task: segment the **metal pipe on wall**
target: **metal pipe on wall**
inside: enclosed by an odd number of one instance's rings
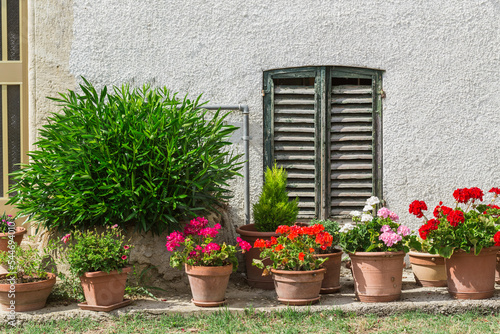
[[[250,141],[249,133],[249,110],[248,105],[239,104],[240,105],[215,105],[203,106],[199,108],[210,110],[238,110],[242,112],[243,118],[243,128],[242,126],[243,133],[242,137],[244,145],[244,165],[243,169],[244,183],[244,202],[245,220],[245,224],[250,224],[250,188],[249,161],[249,139]]]

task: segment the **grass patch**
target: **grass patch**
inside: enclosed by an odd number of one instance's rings
[[[46,333],[193,333],[285,333],[289,334],[302,333],[424,333],[432,334],[443,333],[500,333],[500,315],[481,315],[477,313],[469,313],[453,315],[431,315],[418,312],[409,312],[398,315],[383,317],[373,315],[357,316],[353,313],[348,313],[336,310],[328,310],[320,312],[299,312],[291,307],[282,311],[260,312],[250,309],[245,310],[244,314],[234,314],[223,309],[210,314],[192,314],[188,315],[176,314],[154,316],[136,315],[126,315],[100,322],[88,319],[77,319],[54,321],[43,324],[27,323],[17,328],[12,328],[7,325],[1,326],[1,333],[21,333],[25,334]]]

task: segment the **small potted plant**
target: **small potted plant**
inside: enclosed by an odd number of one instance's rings
[[[362,212],[356,211],[351,212],[354,224],[347,223],[340,230],[340,244],[344,251],[348,253],[351,259],[356,295],[361,302],[385,302],[397,300],[401,295],[404,258],[410,247],[419,248],[419,244],[409,228],[399,224],[399,216],[385,207],[380,208],[374,216],[375,206],[381,202],[377,197],[373,196],[368,199]]]
[[[263,270],[263,274],[267,275],[272,274],[278,299],[282,303],[290,305],[305,305],[317,303],[320,298],[319,294],[326,269],[320,267],[328,258],[317,257],[316,248],[326,250],[332,246],[333,238],[320,223],[311,226],[285,225],[279,226],[275,232],[280,234],[277,238],[273,237],[269,240],[257,239],[254,244],[254,248],[259,248],[261,259],[255,259],[253,264]],[[266,264],[265,260],[269,260],[270,264]]]
[[[12,215],[8,215],[4,212],[0,219],[0,251],[4,252],[8,251],[9,235],[13,235],[13,240],[19,245],[27,231],[24,227],[19,226],[15,226],[15,221]]]
[[[496,259],[497,253],[500,248],[500,232],[497,225],[500,221],[500,208],[493,203],[500,192],[500,188],[493,188],[489,191],[494,194],[492,202],[488,205],[482,204],[484,193],[479,187],[456,189],[453,194],[455,201],[454,208],[446,206],[441,202],[435,208],[433,212],[433,218],[429,219],[422,213],[428,208],[422,200],[420,208],[413,213],[418,217],[424,217],[424,223],[419,229],[420,236],[430,244],[429,253],[438,254],[446,258],[447,283],[449,293],[457,299],[482,299],[491,297],[494,293]]]
[[[39,250],[30,245],[22,247],[13,241],[11,241],[7,252],[0,252],[0,263],[9,269],[9,273],[0,275],[0,310],[5,311],[21,312],[38,310],[44,307],[49,296],[56,281],[56,274],[46,271],[44,264],[47,264],[46,259],[48,252],[52,250],[51,246],[46,247],[44,253],[40,253]]]
[[[298,198],[290,201],[286,188],[287,184],[287,171],[283,168],[278,168],[276,163],[271,170],[268,166],[265,175],[265,181],[258,202],[253,205],[253,214],[255,223],[242,226],[236,229],[243,239],[253,245],[257,239],[264,239],[268,240],[272,237],[278,237],[275,231],[279,225],[291,225],[295,223],[299,212],[298,203]],[[274,284],[270,276],[262,276],[262,270],[252,265],[254,259],[259,259],[260,255],[260,251],[256,248],[252,248],[245,256],[247,279],[248,284],[253,287],[270,290],[274,289]]]
[[[230,274],[236,270],[238,266],[238,261],[236,256],[237,250],[235,246],[224,243],[220,244],[213,241],[221,228],[221,224],[215,224],[214,227],[208,227],[208,220],[203,217],[198,217],[189,222],[185,227],[183,232],[175,231],[168,235],[166,244],[167,250],[172,252],[170,259],[170,265],[175,268],[180,269],[184,268],[188,277],[193,297],[193,302],[196,306],[205,307],[213,307],[222,305],[226,303],[225,294],[229,279]],[[251,249],[251,245],[245,241],[238,237],[237,242],[243,253]]]
[[[66,260],[69,264],[71,273],[80,278],[86,301],[78,305],[81,309],[107,312],[130,304],[132,300],[123,300],[125,290],[127,275],[132,269],[128,265],[128,258],[131,248],[123,236],[122,231],[117,225],[105,228],[102,232],[96,230],[78,231],[65,235],[61,240],[66,246],[61,248]]]
[[[337,222],[328,220],[317,220],[313,219],[310,223],[312,225],[321,224],[324,228],[333,238],[331,245],[325,249],[323,249],[318,245],[314,247],[317,254],[316,256],[320,258],[327,258],[327,260],[322,264],[326,271],[322,284],[320,292],[322,294],[334,293],[340,291],[340,274],[342,253],[341,249],[336,248],[339,242],[339,233],[340,227]]]

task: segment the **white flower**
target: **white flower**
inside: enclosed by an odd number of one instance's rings
[[[380,200],[375,196],[371,196],[371,197],[367,199],[366,204],[372,206],[380,203]]]
[[[355,225],[354,225],[350,223],[346,223],[346,224],[342,226],[342,228],[338,231],[341,233],[345,233],[353,229],[354,229]]]
[[[373,210],[373,207],[372,206],[367,204],[363,209],[363,212],[368,212]]]
[[[351,211],[350,214],[352,217],[360,217],[362,213],[359,211]]]
[[[372,220],[373,219],[372,215],[368,214],[363,214],[361,217],[361,222],[368,222]]]

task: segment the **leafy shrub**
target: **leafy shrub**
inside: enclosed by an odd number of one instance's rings
[[[166,88],[154,89],[145,86],[141,89],[131,89],[127,86],[113,87],[113,93],[108,93],[106,86],[98,93],[86,79],[84,84],[80,85],[82,93],[78,94],[71,90],[57,98],[51,98],[61,106],[61,114],[53,113],[41,131],[36,151],[30,152],[31,163],[14,173],[17,183],[11,190],[13,196],[9,202],[21,210],[19,216],[26,216],[44,228],[62,231],[126,223],[132,224],[140,231],[150,231],[157,234],[169,229],[177,228],[180,221],[203,213],[230,197],[227,182],[235,176],[241,167],[240,155],[233,155],[228,148],[231,143],[227,140],[237,128],[223,123],[229,113],[216,112],[210,118],[206,110],[201,109],[200,96],[194,102],[187,99],[180,100]]]
[[[287,171],[283,168],[278,168],[276,163],[272,169],[267,168],[265,175],[265,182],[258,202],[253,205],[253,210],[255,226],[258,231],[265,232],[273,232],[281,225],[291,225],[296,222],[297,216],[299,211],[298,204],[299,198],[289,201],[288,192],[286,191],[287,179]]]
[[[85,272],[103,271],[108,273],[114,270],[120,270],[127,266],[129,261],[130,247],[126,242],[121,230],[116,225],[111,227],[106,227],[105,231],[100,233],[94,230],[84,232],[78,231],[64,236],[61,241],[68,245],[61,247],[61,251],[70,266],[70,272],[74,275],[78,277],[82,276]]]

